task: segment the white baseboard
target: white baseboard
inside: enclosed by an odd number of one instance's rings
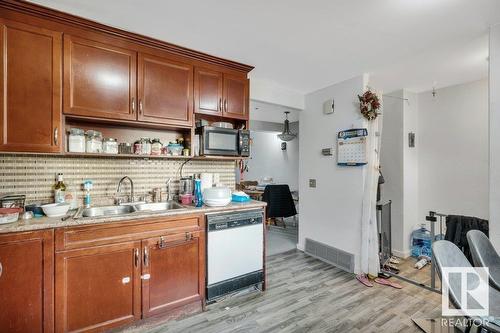
[[[304,247],[302,246],[298,243],[296,245],[297,249],[303,252],[304,252]]]
[[[405,259],[409,257],[411,252],[409,250],[407,251],[401,251],[393,249],[392,252],[394,256],[399,257]]]

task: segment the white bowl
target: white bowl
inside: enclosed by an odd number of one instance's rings
[[[229,199],[212,199],[204,200],[204,204],[210,207],[220,207],[227,206],[232,200],[232,198],[227,198]]]
[[[66,215],[70,207],[70,203],[52,203],[54,204],[50,204],[42,205],[41,207],[45,215],[49,217],[58,217]]]
[[[205,188],[203,191],[203,197],[204,201],[213,200],[223,199],[224,200],[231,199],[231,195],[232,193],[230,188],[226,187],[208,187],[210,188]]]

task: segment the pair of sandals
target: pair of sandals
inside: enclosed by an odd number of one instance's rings
[[[402,285],[398,283],[387,278],[376,277],[373,281],[376,283],[386,286],[389,286],[396,289],[402,289],[403,287]],[[373,287],[374,285],[371,281],[366,274],[360,274],[356,276],[356,279],[361,283],[367,287]]]

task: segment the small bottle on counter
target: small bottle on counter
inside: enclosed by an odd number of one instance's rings
[[[83,184],[84,192],[85,190],[84,201],[84,206],[85,208],[89,208],[91,205],[91,201],[90,190],[92,189],[93,185],[93,184],[91,180],[85,180]]]
[[[195,179],[195,187],[194,191],[195,195],[195,206],[198,207],[202,207],[203,205],[203,201],[201,189],[201,179]]]
[[[63,179],[63,175],[64,174],[60,173],[57,176],[57,181],[55,185],[54,186],[54,202],[57,203],[63,203],[65,202],[66,190],[66,186],[64,183]]]

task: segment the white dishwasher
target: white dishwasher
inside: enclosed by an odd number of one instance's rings
[[[257,211],[248,211],[207,215],[207,300],[212,301],[222,296],[254,285],[258,286],[263,280],[263,248],[264,244],[263,215],[262,209]]]

